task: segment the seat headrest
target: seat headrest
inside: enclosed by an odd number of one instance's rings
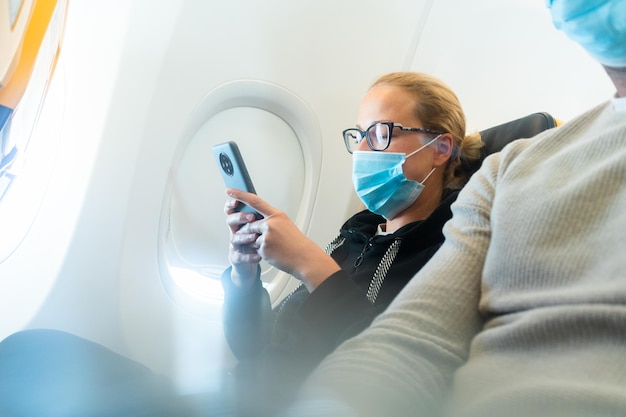
[[[463,166],[463,171],[467,173],[467,177],[471,176],[480,166],[485,157],[493,153],[498,152],[509,143],[517,139],[526,138],[530,138],[544,131],[557,126],[557,120],[547,112],[538,112],[480,131],[480,134],[484,145],[481,151],[481,158]]]

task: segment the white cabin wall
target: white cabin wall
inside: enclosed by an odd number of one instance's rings
[[[432,73],[447,82],[459,96],[468,120],[468,131],[481,130],[535,112],[546,111],[565,122],[594,104],[608,99],[615,90],[601,66],[582,49],[554,27],[544,0],[475,0],[471,1],[453,0],[435,0],[410,69]]]

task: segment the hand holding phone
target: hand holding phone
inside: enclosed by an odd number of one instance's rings
[[[236,143],[232,141],[223,143],[212,146],[212,151],[221,173],[224,182],[227,188],[234,188],[243,190],[252,193],[256,193],[247,169],[240,151]],[[238,206],[236,207],[235,211],[240,212],[249,212],[254,214],[257,219],[264,218],[261,214],[243,203],[239,202]]]

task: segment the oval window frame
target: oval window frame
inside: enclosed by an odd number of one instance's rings
[[[194,136],[206,122],[219,113],[236,107],[249,107],[264,110],[280,118],[293,130],[302,150],[304,162],[304,184],[301,201],[294,222],[306,235],[308,232],[316,199],[322,163],[322,140],[321,129],[313,111],[304,100],[291,91],[277,84],[261,80],[244,79],[226,82],[207,93],[188,118],[171,162],[168,177],[163,195],[157,243],[157,254],[161,281],[167,293],[179,306],[198,314],[205,314],[207,310],[221,307],[221,299],[217,291],[212,295],[194,289],[193,276],[174,274],[168,256],[168,242],[170,207],[175,170]],[[262,273],[271,278],[264,277],[263,281],[274,305],[298,283],[287,274],[271,267]],[[210,286],[221,286],[218,279],[205,283]],[[197,279],[208,279],[198,273]]]

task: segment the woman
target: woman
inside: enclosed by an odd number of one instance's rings
[[[384,75],[373,84],[360,104],[357,127],[344,130],[343,135],[348,152],[353,153],[353,179],[355,190],[367,209],[351,217],[342,227],[339,235],[324,251],[300,232],[284,213],[272,207],[255,195],[231,188],[225,210],[231,234],[230,256],[231,266],[223,274],[222,281],[225,291],[224,326],[228,343],[240,362],[235,372],[237,392],[236,399],[244,414],[258,415],[274,412],[281,399],[288,398],[290,394],[320,361],[342,342],[364,329],[391,301],[412,277],[430,258],[443,242],[442,226],[451,217],[450,206],[466,179],[459,175],[461,163],[478,159],[482,143],[478,134],[465,136],[465,117],[456,95],[438,79],[422,73],[400,72]],[[261,259],[299,279],[303,284],[272,311],[268,295],[261,284],[259,263]],[[248,204],[263,215],[264,219],[256,221],[252,215],[233,211],[239,201]]]

